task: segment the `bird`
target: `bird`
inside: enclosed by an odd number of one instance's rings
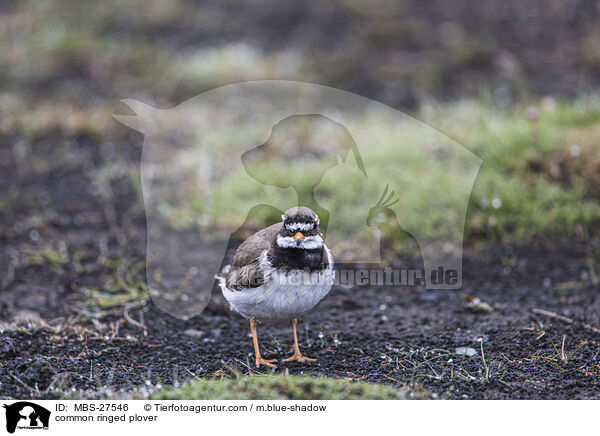
[[[308,207],[297,206],[289,209],[281,216],[281,221],[265,228],[248,237],[237,249],[230,265],[225,266],[216,277],[223,294],[231,309],[249,320],[255,355],[256,366],[265,365],[273,368],[277,359],[265,359],[261,356],[256,325],[260,322],[277,322],[290,321],[294,343],[294,354],[282,361],[313,362],[317,360],[303,355],[299,348],[296,327],[298,318],[315,307],[330,292],[334,279],[334,260],[331,252],[324,243],[318,215]]]

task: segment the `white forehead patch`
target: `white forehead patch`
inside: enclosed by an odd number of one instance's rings
[[[291,231],[307,231],[313,228],[314,228],[314,224],[310,223],[289,223],[291,224],[286,224],[286,228]]]

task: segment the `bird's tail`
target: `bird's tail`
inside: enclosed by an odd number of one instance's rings
[[[217,281],[222,290],[227,288],[226,287],[226,279],[227,275],[229,272],[231,266],[230,264],[225,266],[224,266],[221,271],[217,274],[216,273],[215,278]]]
[[[215,279],[223,278],[226,277],[230,270],[231,266],[229,263],[228,265],[224,266],[219,273],[215,275]]]

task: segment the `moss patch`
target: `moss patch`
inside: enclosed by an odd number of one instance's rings
[[[195,381],[183,387],[164,391],[154,396],[155,399],[187,400],[212,399],[231,399],[242,400],[249,399],[258,400],[262,399],[327,400],[360,399],[390,399],[427,398],[425,393],[416,393],[407,389],[400,389],[381,384],[357,382],[321,377],[297,376],[253,376],[234,379],[210,379],[199,381]]]

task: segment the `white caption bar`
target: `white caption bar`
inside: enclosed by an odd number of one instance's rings
[[[42,435],[128,435],[139,432],[147,435],[188,434],[192,428],[197,435],[212,429],[227,429],[227,434],[274,434],[295,435],[320,434],[335,429],[335,434],[439,434],[476,435],[537,434],[581,434],[593,428],[598,403],[591,401],[338,401],[162,401],[147,400],[127,401],[30,401],[6,400],[0,402],[8,407],[0,411],[0,434],[8,434],[6,430],[20,436],[35,435],[34,429],[45,429]]]

